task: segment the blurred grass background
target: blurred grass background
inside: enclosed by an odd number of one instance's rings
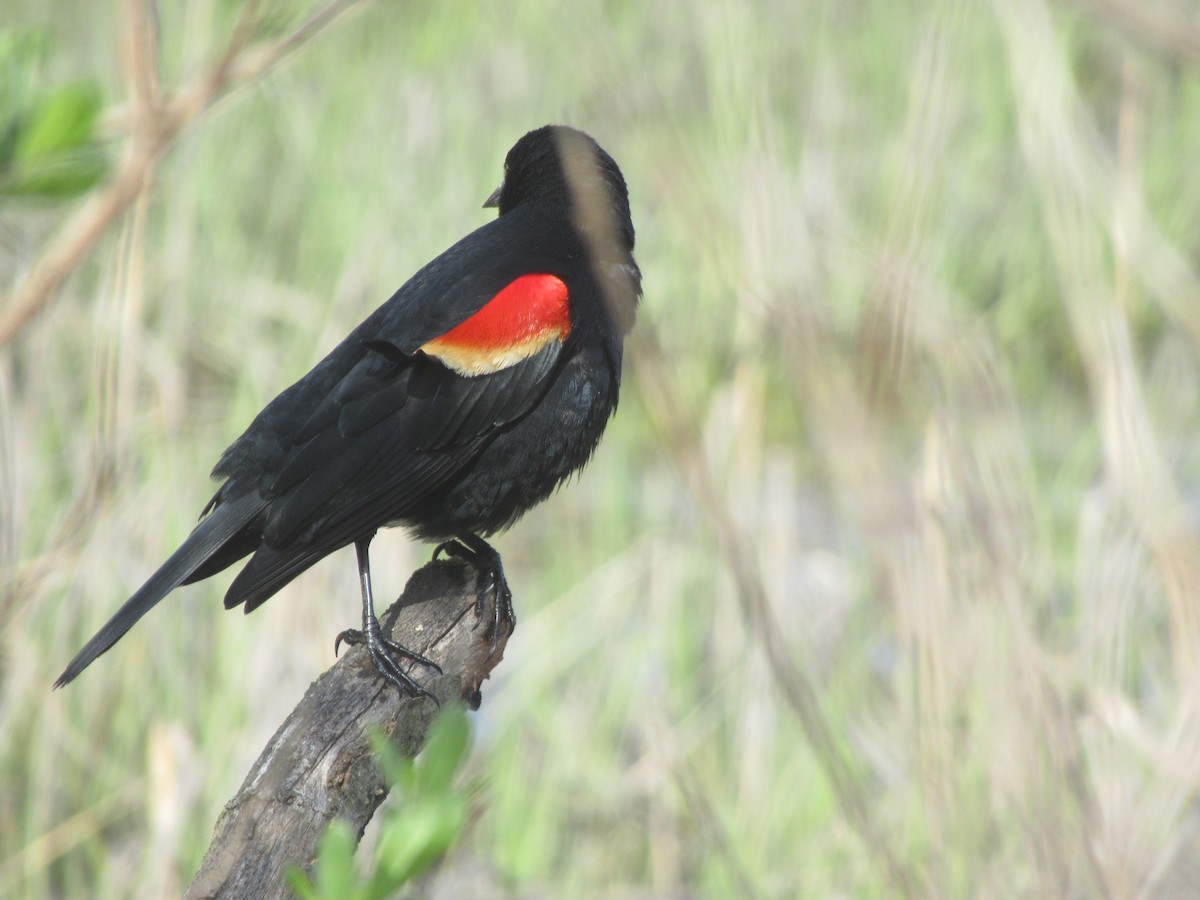
[[[630,186],[646,293],[620,411],[587,472],[500,539],[521,624],[473,722],[470,824],[440,876],[463,896],[1188,897],[1200,895],[1200,625],[1200,166],[1198,10],[1175,0],[859,0],[571,3],[528,0],[510,4],[366,3],[186,129],[163,159],[150,188],[65,287],[0,353],[0,894],[15,897],[157,897],[178,894],[198,864],[218,813],[269,735],[332,657],[332,637],[358,615],[353,556],[336,553],[249,618],[221,613],[226,575],[176,594],[65,692],[48,690],[67,659],[183,537],[212,491],[204,473],[255,414],[423,263],[491,215],[478,206],[499,181],[504,152],[524,131],[553,120],[587,129],[620,162]],[[23,74],[53,84],[91,78],[103,88],[113,162],[121,156],[120,10],[109,3],[8,1],[0,24],[40,42]],[[169,86],[204,68],[230,35],[236,3],[160,3],[160,79]],[[0,209],[0,284],[13,285],[72,205],[7,201]],[[430,550],[392,531],[374,543],[377,590],[393,597]],[[305,6],[268,6],[284,29]]]

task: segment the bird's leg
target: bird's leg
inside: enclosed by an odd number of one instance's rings
[[[490,640],[492,653],[498,645],[502,623],[506,623],[510,636],[515,629],[516,619],[512,604],[512,596],[504,574],[500,555],[488,542],[471,532],[458,535],[457,539],[443,542],[436,547],[433,556],[435,560],[443,553],[465,560],[476,568],[482,580],[475,607],[477,620],[482,621],[486,610],[486,600],[491,594],[493,614],[485,632],[485,638]]]
[[[355,542],[362,598],[363,630],[345,630],[337,636],[335,643],[335,654],[343,641],[350,645],[365,643],[377,670],[403,694],[426,697],[439,704],[437,697],[419,684],[400,668],[397,657],[404,657],[432,669],[441,675],[442,669],[431,660],[387,639],[383,634],[374,608],[368,549],[373,535]]]

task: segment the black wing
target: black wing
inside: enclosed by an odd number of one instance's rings
[[[520,275],[551,269],[554,263],[525,255],[523,260],[500,247],[511,228],[488,234],[485,226],[420,272],[306,376],[273,401],[222,458],[214,473],[229,480],[214,499],[214,509],[241,492],[254,489],[266,504],[263,515],[239,550],[255,553],[228,590],[226,606],[245,603],[249,611],[325,555],[385,525],[395,523],[478,455],[497,431],[525,414],[548,387],[561,353],[562,341],[551,336],[513,365],[475,376],[462,375],[417,349],[484,310],[489,301]]]

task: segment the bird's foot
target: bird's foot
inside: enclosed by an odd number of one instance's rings
[[[365,630],[348,629],[338,634],[335,643],[335,657],[343,642],[349,646],[365,644],[378,671],[405,696],[425,697],[440,705],[438,698],[431,692],[422,686],[400,667],[400,657],[431,669],[439,675],[443,672],[438,664],[424,656],[384,637],[377,618],[372,618]]]
[[[491,652],[495,652],[501,636],[501,625],[507,625],[507,635],[511,635],[515,629],[516,619],[512,604],[512,595],[505,577],[499,553],[483,539],[473,534],[463,534],[456,539],[443,542],[435,548],[433,556],[434,561],[442,554],[462,559],[474,566],[479,574],[480,580],[475,609],[477,624],[485,620],[489,598],[492,602],[492,616],[488,619],[484,637],[490,641]]]

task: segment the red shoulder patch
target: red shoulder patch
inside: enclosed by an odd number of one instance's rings
[[[570,329],[567,285],[558,277],[547,274],[531,274],[518,277],[499,292],[477,312],[444,334],[425,343],[420,349],[460,374],[471,376],[499,371],[535,354],[553,340],[563,341]]]

